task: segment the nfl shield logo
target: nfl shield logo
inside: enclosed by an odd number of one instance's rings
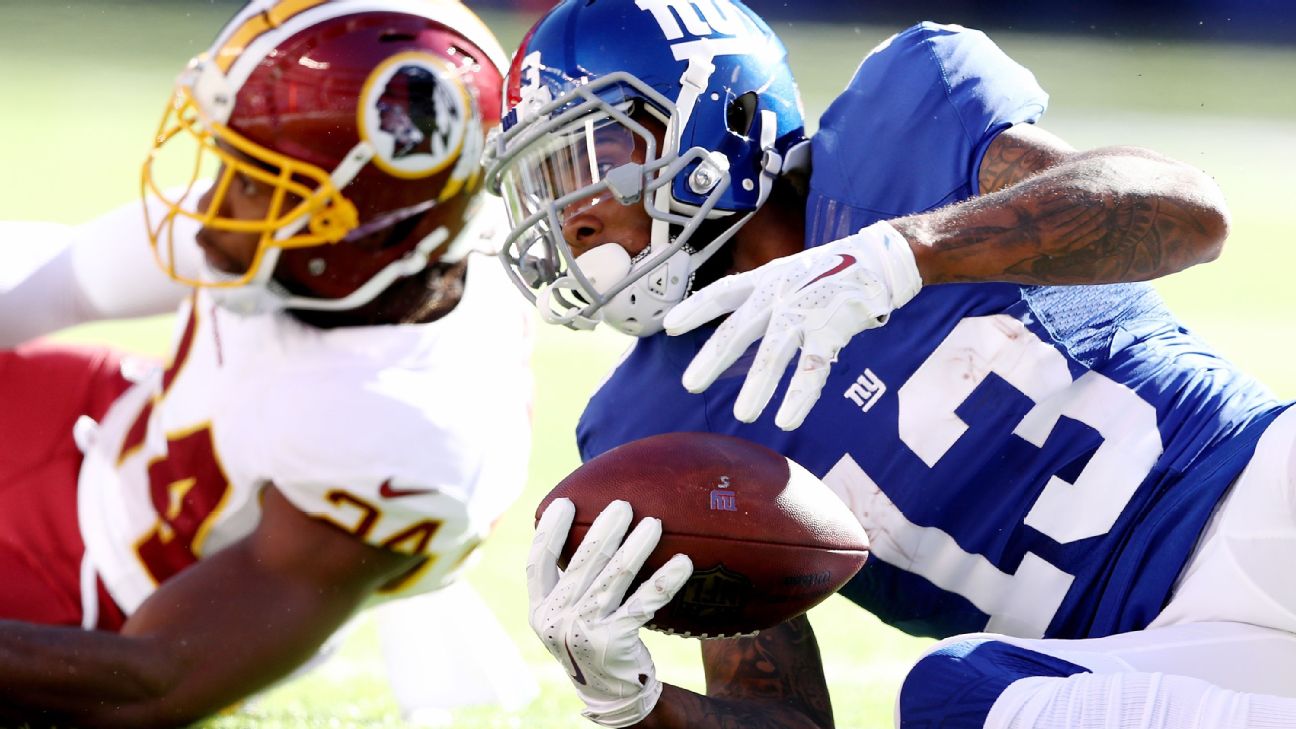
[[[695,625],[715,625],[719,632],[723,632],[730,618],[739,614],[750,598],[752,584],[744,575],[728,570],[721,564],[709,569],[695,571],[670,606],[674,617],[682,618]]]

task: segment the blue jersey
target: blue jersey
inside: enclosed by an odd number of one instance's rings
[[[626,442],[665,431],[708,431],[732,434],[765,444],[805,466],[839,492],[866,526],[873,556],[842,593],[889,623],[916,634],[940,637],[984,629],[1024,637],[1093,637],[1142,628],[1160,611],[1214,507],[1250,457],[1259,434],[1283,408],[1267,390],[1216,355],[1174,320],[1149,285],[1030,287],[1008,283],[930,286],[892,315],[888,325],[857,335],[841,352],[819,400],[800,429],[787,434],[773,425],[773,406],[750,426],[734,420],[731,409],[754,349],[701,395],[683,391],[679,376],[713,329],[642,339],[590,401],[577,429],[583,459]],[[1035,122],[1048,100],[1031,75],[977,31],[923,23],[899,34],[873,52],[823,117],[814,144],[806,245],[820,245],[881,219],[927,210],[976,195],[979,161],[996,134],[1013,124]],[[789,371],[774,398],[783,397]]]

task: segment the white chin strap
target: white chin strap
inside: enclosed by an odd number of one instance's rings
[[[560,324],[580,329],[591,329],[600,321],[623,333],[641,338],[662,331],[662,321],[671,307],[683,300],[686,293],[691,270],[688,253],[681,249],[643,276],[638,274],[653,257],[649,255],[636,260],[619,244],[607,243],[587,251],[575,260],[575,264],[595,290],[591,293],[572,275],[563,276],[537,292],[537,306],[542,317],[547,323]],[[582,315],[582,308],[573,302],[592,302],[629,277],[638,276],[630,285],[616,293],[591,316]]]
[[[279,258],[280,248],[272,248],[266,251],[256,278],[247,285],[240,287],[211,289],[213,300],[223,308],[242,315],[251,315],[287,309],[330,311],[344,311],[357,308],[369,302],[398,279],[418,273],[427,267],[430,255],[445,243],[449,236],[448,229],[441,225],[425,238],[410,252],[387,265],[349,295],[336,299],[328,299],[297,296],[290,293],[270,277]],[[219,281],[219,273],[212,278]]]

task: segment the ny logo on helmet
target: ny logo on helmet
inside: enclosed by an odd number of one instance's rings
[[[541,59],[541,52],[537,50],[527,55],[523,60],[519,72],[520,80],[519,91],[520,97],[517,103],[515,112],[517,121],[525,121],[541,108],[553,100],[552,92],[542,81],[541,75],[543,67]]]
[[[651,13],[668,41],[680,40],[687,35],[693,38],[706,38],[718,35],[736,37],[760,34],[749,18],[728,0],[635,0],[638,7]]]

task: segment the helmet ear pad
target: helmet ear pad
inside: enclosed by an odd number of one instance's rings
[[[473,200],[472,194],[453,195],[429,209],[357,238],[347,238],[337,243],[303,248],[285,249],[280,256],[272,277],[292,294],[330,298],[340,298],[353,292],[379,271],[412,252],[414,245],[429,236],[448,221],[460,221],[466,216]],[[372,219],[381,212],[360,208],[361,220]],[[437,261],[445,250],[444,246],[429,254],[427,264]],[[376,201],[362,197],[357,203],[374,206]],[[390,209],[393,203],[389,202],[382,206],[384,210]],[[373,173],[367,169],[357,178]],[[409,201],[411,205],[418,204],[416,199]]]
[[[720,247],[694,270],[692,283],[689,292],[701,289],[732,273],[735,261],[735,242],[731,240]],[[733,215],[725,218],[703,221],[695,236],[700,241],[711,241],[717,238],[738,221]]]
[[[435,234],[443,219],[429,211],[352,241],[344,241],[333,245],[285,250],[276,265],[274,275],[276,282],[293,294],[316,296],[318,292],[337,290],[341,296],[355,289],[356,271],[379,270],[407,256],[419,255],[404,243],[409,240],[421,240]],[[288,309],[289,313],[300,321],[318,328],[428,322],[449,311],[459,297],[446,295],[451,288],[461,292],[467,258],[450,265],[439,262],[448,245],[427,253],[427,264],[414,273],[397,279],[368,301],[354,308],[339,310]],[[471,198],[455,197],[447,204],[469,206]]]

